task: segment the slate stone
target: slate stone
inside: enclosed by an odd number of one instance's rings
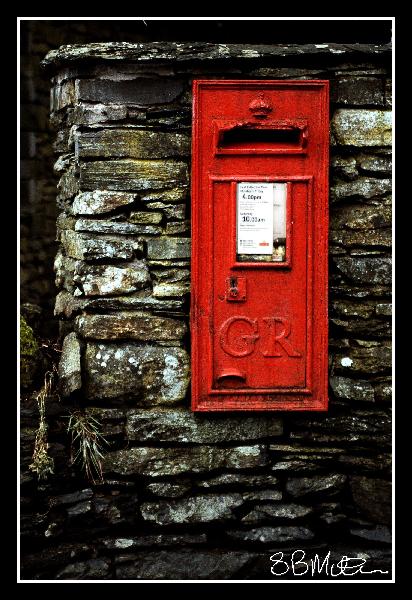
[[[338,145],[349,146],[368,147],[377,146],[391,146],[391,111],[383,110],[361,109],[337,109],[333,115],[331,127],[333,135]]]
[[[98,215],[108,213],[121,207],[125,207],[133,203],[136,198],[136,194],[121,192],[115,192],[104,190],[94,190],[91,192],[82,192],[75,197],[72,206],[72,211],[74,215]]]
[[[353,180],[359,176],[356,159],[354,157],[339,156],[331,156],[331,169],[334,175],[341,177],[348,180]]]
[[[335,376],[330,378],[330,384],[334,393],[336,398],[345,400],[367,402],[374,402],[374,390],[372,385],[367,380],[354,380],[343,377]]]
[[[250,75],[261,77],[277,79],[312,79],[321,78],[326,75],[327,71],[326,70],[288,67],[289,68],[279,67],[259,67],[247,73]]]
[[[360,158],[359,163],[359,167],[362,172],[369,173],[373,174],[377,176],[390,176],[392,172],[392,161],[390,157],[382,156],[371,155],[367,155]]]
[[[345,452],[342,448],[329,447],[315,446],[307,446],[279,443],[273,444],[273,443],[269,445],[269,450],[282,453],[295,453],[302,457],[311,459],[312,455],[319,455],[324,454],[333,456]],[[322,426],[323,421],[319,424]],[[310,427],[310,421],[309,424]]]
[[[116,552],[123,551],[131,551],[142,548],[159,547],[164,547],[187,546],[203,544],[207,542],[207,535],[202,533],[196,534],[173,534],[157,533],[159,534],[143,535],[136,537],[125,537],[111,538],[102,540],[104,547],[108,550]]]
[[[74,314],[80,311],[82,306],[81,302],[82,302],[79,298],[75,297],[70,293],[62,289],[57,295],[55,300],[54,315],[57,316],[64,317],[68,319]]]
[[[190,282],[176,283],[165,283],[153,284],[153,294],[155,298],[166,298],[175,297],[179,298],[184,296],[190,293]]]
[[[78,262],[72,258],[66,257],[62,254],[61,250],[59,250],[54,261],[55,281],[57,288],[62,288],[70,292],[74,292],[75,288],[73,281],[74,281],[74,274],[78,265]]]
[[[76,274],[74,278],[75,283],[80,286],[85,296],[116,295],[129,293],[148,286],[150,282],[150,276],[148,268],[145,261],[141,260],[136,260],[135,262],[120,266],[104,265],[87,265],[84,263],[79,263],[76,268]]]
[[[121,159],[117,160],[107,160],[82,162],[80,166],[80,184],[82,189],[87,190],[102,189],[113,190],[140,191],[163,188],[172,188],[188,180],[188,171],[185,163],[177,161]],[[78,191],[73,188],[73,195]]]
[[[167,268],[174,267],[178,268],[183,267],[189,267],[190,265],[190,259],[186,259],[180,260],[176,259],[162,260],[153,260],[151,259],[147,261],[149,266],[152,267],[165,267]]]
[[[333,260],[338,269],[351,281],[358,283],[371,284],[390,285],[391,281],[391,259],[384,257],[336,257]]]
[[[52,87],[51,91],[50,102],[50,108],[51,112],[61,110],[68,106],[72,106],[75,102],[76,99],[75,94],[75,88],[74,81],[69,79]]]
[[[71,117],[71,122],[75,125],[92,125],[114,121],[121,121],[125,120],[128,114],[127,106],[112,103],[108,104],[96,103],[90,104],[83,102],[75,104]]]
[[[142,346],[131,343],[107,344],[87,343],[84,366],[85,372],[85,390],[86,398],[90,400],[117,399],[133,400],[135,406],[176,404],[182,400],[185,396],[189,380],[189,361],[186,351],[180,348],[170,347],[163,348],[149,345]]]
[[[186,234],[190,233],[191,229],[191,224],[189,220],[186,220],[182,222],[170,222],[166,223],[165,234],[170,236],[178,234]]]
[[[341,353],[337,353],[333,357],[333,364],[336,373],[345,375],[347,373],[351,375],[360,376],[372,374],[384,374],[389,372],[391,368],[392,354],[391,348],[388,344],[387,340],[384,343],[370,347],[349,348],[347,352]]]
[[[378,316],[386,316],[391,317],[392,315],[392,304],[390,303],[380,303],[376,305],[375,311]]]
[[[190,246],[191,248],[190,239],[186,238],[174,238],[149,239],[147,243],[148,260],[168,260],[173,259],[190,258]]]
[[[372,230],[391,227],[392,216],[391,211],[391,202],[386,203],[374,205],[366,204],[343,204],[333,208],[331,212],[331,218],[330,223],[331,229],[339,231],[343,228],[353,231],[364,231],[364,241],[367,242],[369,234],[364,230]]]
[[[306,460],[300,460],[294,455],[285,455],[282,460],[274,462],[271,468],[274,471],[285,471],[289,473],[315,472],[321,470],[322,466],[321,462],[327,460],[332,462],[332,457],[325,455],[314,455],[312,460],[318,462],[313,462]]]
[[[389,78],[385,80],[385,103],[388,108],[392,108],[392,80],[393,79]]]
[[[87,219],[80,219],[75,222],[75,231],[103,234],[120,235],[158,235],[162,232],[162,228],[154,225],[140,224],[136,224],[123,221],[95,220]]]
[[[377,285],[373,286],[364,286],[351,284],[350,288],[342,281],[336,282],[334,275],[331,272],[331,279],[330,286],[331,296],[338,298],[357,299],[363,299],[367,298],[376,300],[380,299],[383,301],[387,300],[388,295],[390,295],[390,288],[387,286],[381,286]]]
[[[167,219],[174,220],[184,220],[185,218],[187,209],[185,204],[167,204],[163,202],[147,202],[146,206],[152,210],[161,210]]]
[[[286,489],[289,494],[294,497],[301,497],[313,494],[324,492],[328,494],[333,493],[333,494],[341,491],[347,479],[345,475],[335,474],[330,475],[319,475],[308,477],[290,478],[286,484]]]
[[[391,403],[392,399],[392,387],[391,382],[386,381],[375,384],[375,397],[377,402],[384,402]]]
[[[382,106],[384,103],[384,92],[382,79],[374,77],[352,77],[343,77],[332,81],[331,90],[331,101],[340,104],[358,106]]]
[[[85,500],[89,500],[93,495],[93,491],[89,488],[57,496],[50,497],[49,501],[51,506],[68,505],[77,503]]]
[[[180,269],[174,268],[172,269],[161,269],[163,270],[156,269],[152,269],[152,273],[155,280],[162,282],[174,283],[184,281],[190,281],[190,269]]]
[[[390,228],[384,229],[360,231],[331,230],[329,238],[330,243],[337,244],[345,248],[357,247],[366,245],[369,247],[374,247],[387,249],[392,247],[392,232]],[[346,253],[343,249],[342,254]]]
[[[82,132],[78,138],[78,155],[82,157],[125,158],[150,159],[174,158],[190,155],[190,139],[187,135],[179,133],[164,133],[152,130],[136,129],[110,129]]]
[[[289,503],[291,504],[283,503],[281,504],[260,504],[242,518],[242,522],[247,523],[255,523],[269,521],[278,518],[291,519],[291,520],[304,517],[310,514],[314,510],[310,507]]]
[[[75,517],[82,516],[92,511],[92,502],[90,501],[83,501],[85,502],[80,502],[68,507],[67,510],[68,517],[71,518]]]
[[[153,79],[141,78],[124,80],[94,79],[83,79],[79,80],[78,91],[78,98],[85,101],[108,103],[142,105],[164,104],[175,100],[183,91],[183,82],[175,78],[162,78]]]
[[[65,230],[74,230],[75,226],[76,220],[73,216],[64,209],[57,217],[56,222],[58,236],[56,237],[60,240],[60,234]]]
[[[245,501],[252,502],[261,502],[274,501],[278,501],[282,500],[282,492],[278,490],[256,490],[258,491],[243,492],[242,495]]]
[[[143,519],[149,522],[153,522],[159,525],[182,524],[203,523],[232,520],[235,518],[233,511],[244,503],[241,494],[222,494],[217,496],[213,495],[206,495],[193,497],[177,500],[143,503],[141,507],[141,511]]]
[[[75,165],[75,155],[72,153],[66,153],[59,156],[56,162],[54,163],[53,168],[54,173],[57,174],[63,173],[71,166]]]
[[[113,497],[100,495],[100,497],[95,497],[93,504],[94,511],[96,516],[92,518],[95,519],[106,526],[113,526],[121,524],[129,523],[134,520],[132,516],[136,510],[137,498],[135,495],[128,498],[129,509],[133,513],[128,515],[127,520],[119,508]],[[123,506],[123,510],[127,510],[127,506]]]
[[[392,539],[391,532],[389,528],[384,526],[379,525],[372,529],[360,528],[354,528],[350,529],[350,533],[354,536],[369,541],[390,544],[392,543]]]
[[[222,486],[229,487],[257,488],[264,487],[277,486],[279,482],[278,478],[270,474],[255,474],[257,475],[249,474],[249,475],[237,473],[224,473],[214,477],[196,482],[196,486],[202,488],[213,488]]]
[[[81,337],[89,339],[114,340],[130,339],[144,341],[171,340],[177,340],[182,338],[187,332],[186,324],[178,320],[169,318],[152,316],[144,313],[134,312],[119,312],[115,314],[103,315],[82,315],[76,318],[76,329]]]
[[[104,472],[125,475],[141,474],[146,476],[155,477],[177,475],[183,473],[200,473],[212,471],[220,468],[233,469],[243,469],[260,467],[267,465],[267,459],[265,448],[259,445],[224,448],[207,445],[195,447],[158,448],[148,447],[134,447],[107,453],[104,460]]]
[[[233,540],[237,542],[245,542],[265,544],[282,544],[295,541],[306,541],[314,538],[314,533],[306,527],[284,526],[271,527],[270,525],[249,530],[231,530],[226,532],[226,535]]]
[[[332,202],[342,201],[348,198],[361,198],[369,200],[389,193],[392,191],[392,181],[389,179],[376,179],[365,177],[359,177],[354,180],[347,182],[338,182],[333,185],[330,190],[330,197]]]
[[[367,320],[374,316],[375,308],[375,303],[370,301],[364,301],[360,302],[338,299],[340,300],[333,300],[331,304],[332,314],[334,316],[353,318],[358,318],[363,320]]]
[[[76,335],[73,331],[67,335],[63,341],[62,352],[59,363],[58,371],[59,381],[59,390],[63,397],[68,397],[74,392],[81,389],[82,385],[81,366],[81,353],[80,344]]]
[[[109,297],[74,298],[73,300],[81,304],[85,311],[106,311],[137,310],[149,310],[158,313],[170,314],[171,312],[176,313],[181,313],[183,306],[183,300],[179,299],[157,299],[152,295],[151,290],[146,289],[144,290],[139,290],[131,294],[124,296],[124,295]],[[72,306],[71,302],[68,307],[62,303],[61,310],[70,310]]]
[[[161,223],[163,217],[162,213],[158,212],[132,212],[128,218],[128,221],[137,224],[157,224]]]
[[[66,255],[72,258],[88,262],[98,260],[129,260],[133,258],[136,245],[132,240],[120,240],[113,238],[109,239],[87,234],[79,234],[73,231],[67,230],[62,232],[61,239],[62,246],[64,247]]]
[[[145,489],[155,496],[161,497],[172,498],[177,498],[185,495],[192,487],[190,480],[177,480],[170,482],[165,481],[159,482],[153,482],[148,484]]]
[[[391,323],[386,319],[376,318],[376,301],[353,302],[345,299],[333,301],[331,305],[330,318],[330,322],[338,327],[348,335],[359,338],[366,337],[390,337],[390,333]]]
[[[372,456],[354,455],[343,455],[338,457],[338,461],[349,469],[352,474],[360,472],[363,473],[365,472],[369,474],[375,472],[379,472],[383,475],[390,475],[392,459],[390,454],[380,454],[380,453]]]
[[[300,417],[293,420],[298,427],[303,427],[303,431],[291,431],[291,438],[301,440],[322,442],[327,440],[354,443],[364,440],[383,443],[390,438],[391,430],[391,415],[384,411],[379,411],[375,409],[372,413],[370,410],[354,410],[349,414],[343,414],[335,416],[327,416],[317,419],[307,419],[303,422]],[[340,453],[345,452],[341,448]]]
[[[72,165],[64,172],[57,185],[58,192],[58,196],[59,200],[66,200],[76,195],[79,191],[79,179],[76,171],[77,167],[74,165]]]
[[[150,410],[144,411],[134,410],[128,412],[126,428],[128,439],[132,441],[145,442],[149,441],[191,443],[199,444],[206,443],[219,443],[227,441],[242,441],[263,439],[268,437],[282,435],[282,420],[270,415],[247,416],[210,414],[206,415],[198,415],[185,409],[168,410]]]
[[[149,203],[159,202],[163,204],[183,202],[186,200],[188,193],[187,187],[177,187],[172,189],[162,190],[156,190],[149,193],[141,196],[140,199],[142,202]]]
[[[350,68],[353,69],[353,61],[361,53],[363,57],[372,58],[389,58],[391,51],[391,43],[371,46],[367,43],[341,44],[337,43],[315,44],[255,44],[252,48],[245,48],[245,44],[219,44],[203,42],[161,42],[142,43],[115,42],[61,45],[58,49],[49,51],[41,63],[42,67],[51,67],[55,69],[63,65],[68,66],[81,62],[85,63],[98,60],[102,64],[114,65],[118,68],[118,63],[133,62],[139,61],[143,64],[158,61],[170,65],[189,63],[189,73],[193,74],[193,62],[205,61],[212,64],[214,59],[231,65],[235,59],[242,59],[247,61],[254,60],[254,69],[264,58],[302,56],[302,54],[318,58],[325,57],[331,57],[335,58],[337,54],[347,62],[351,62]],[[158,85],[162,86],[163,78],[159,78]]]

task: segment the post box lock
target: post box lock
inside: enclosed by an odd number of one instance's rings
[[[328,142],[329,138],[328,81],[221,81],[194,81],[192,187],[192,286],[191,305],[192,367],[192,409],[198,411],[249,410],[325,410],[327,406],[327,320]]]
[[[233,275],[226,279],[226,300],[230,302],[246,302],[246,278]]]

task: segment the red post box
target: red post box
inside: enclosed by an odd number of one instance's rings
[[[192,409],[196,411],[269,410],[327,410],[328,335],[327,328],[328,141],[329,137],[328,81],[220,81],[194,81],[192,196],[192,297],[191,301]]]

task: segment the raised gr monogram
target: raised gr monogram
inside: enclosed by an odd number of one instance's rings
[[[242,357],[250,355],[255,351],[256,343],[261,337],[261,329],[263,326],[265,334],[263,343],[259,346],[259,350],[264,357],[281,357],[286,355],[293,358],[299,358],[303,355],[295,349],[288,338],[291,332],[291,324],[285,317],[266,317],[262,319],[262,323],[259,324],[258,319],[251,319],[245,316],[234,316],[224,321],[219,330],[219,339],[221,348],[229,355],[235,357]],[[234,326],[240,324],[234,333]]]

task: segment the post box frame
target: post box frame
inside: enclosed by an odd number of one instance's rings
[[[239,174],[221,175],[205,171],[201,154],[204,141],[201,135],[199,116],[201,110],[200,97],[203,90],[220,89],[235,89],[317,90],[321,95],[322,99],[318,125],[325,135],[329,135],[328,82],[319,80],[291,81],[257,80],[196,80],[193,84],[192,193],[192,203],[191,316],[192,411],[237,411],[326,410],[328,401],[328,329],[327,320],[328,256],[328,143],[323,143],[318,159],[320,167],[317,173],[292,174],[287,176],[269,175],[265,177]],[[284,182],[288,184],[287,201],[287,215],[286,260],[280,263],[253,263],[233,261],[232,269],[240,275],[243,269],[263,269],[273,273],[293,268],[294,257],[291,248],[291,198],[293,185],[300,182],[307,185],[307,217],[308,229],[307,284],[309,292],[307,296],[307,334],[306,361],[309,366],[306,370],[306,385],[299,387],[260,389],[216,389],[212,386],[213,336],[217,334],[213,329],[212,311],[215,300],[212,283],[213,239],[213,194],[211,188],[215,182],[230,182],[231,190],[230,217],[234,239],[233,225],[236,221],[236,203],[235,188],[238,181],[275,182]],[[249,153],[254,155],[307,155],[306,139],[308,126],[305,120],[294,116],[292,106],[292,115],[286,126],[295,123],[303,133],[296,148],[270,152],[264,149]],[[243,149],[226,152],[218,149],[219,128],[228,119],[221,119],[213,124],[213,148],[207,149],[218,157],[223,154],[226,161],[231,156],[249,154]],[[314,178],[316,182],[317,197],[313,196]],[[313,345],[313,333],[316,328],[316,346]],[[314,255],[318,260],[316,268],[313,263]],[[276,118],[272,117],[267,123],[276,122]],[[317,382],[313,388],[312,374]],[[316,202],[316,217],[312,208]]]

